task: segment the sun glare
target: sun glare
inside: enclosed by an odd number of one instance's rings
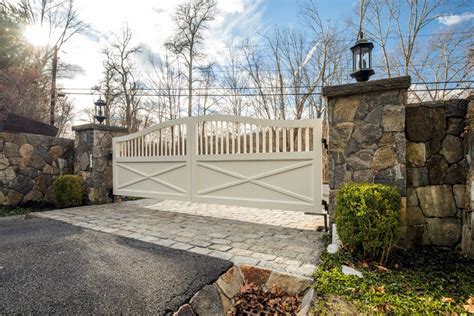
[[[50,38],[49,33],[47,29],[39,25],[27,25],[25,28],[24,32],[24,36],[26,40],[30,43],[35,46],[45,46],[49,44],[50,40]]]

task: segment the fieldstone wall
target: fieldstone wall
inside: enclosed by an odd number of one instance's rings
[[[93,124],[88,124],[84,125],[72,127],[76,134],[74,151],[75,151],[74,171],[84,179],[86,187],[86,203],[92,204],[109,203],[113,201],[112,188],[113,188],[112,177],[112,138],[126,134],[127,130],[125,128]]]
[[[52,184],[55,178],[60,175],[73,173],[74,149],[74,140],[61,138],[21,133],[0,132],[0,205],[37,204],[54,204],[54,193],[52,188]]]
[[[335,197],[339,188],[346,182],[358,182],[379,183],[396,185],[404,197],[406,190],[406,166],[405,149],[406,145],[405,128],[405,110],[407,98],[407,90],[410,85],[410,77],[401,77],[339,86],[325,87],[323,93],[328,102],[329,138],[329,146],[328,150],[329,162],[330,196],[329,207],[330,219],[334,220]]]
[[[461,219],[462,223],[461,238],[461,249],[463,253],[474,259],[474,214],[473,210],[474,204],[474,133],[474,96],[471,96],[467,107],[465,136],[464,140],[466,155],[466,159],[469,166],[467,173],[465,207],[462,213]]]
[[[464,147],[464,138],[465,120],[468,100],[450,100],[446,101],[410,104],[406,110],[407,162],[407,191],[408,203],[404,219],[406,243],[410,245],[431,245],[454,248],[461,242],[461,219],[466,206],[466,184],[468,167]]]

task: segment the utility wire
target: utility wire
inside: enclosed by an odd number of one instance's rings
[[[243,97],[266,96],[299,96],[310,95],[314,96],[323,94],[320,92],[314,92],[310,93],[265,93],[261,94],[255,93],[245,93],[239,94],[237,95]],[[160,94],[148,93],[144,93],[137,96],[144,97],[151,97],[155,96],[162,97],[189,97],[189,94]],[[191,97],[228,97],[228,94],[192,94]],[[96,92],[66,92],[67,95],[102,95],[102,93]],[[438,90],[442,91],[461,90],[470,90],[473,88],[467,87],[459,87],[455,88],[443,88]],[[408,91],[412,92],[423,92],[434,91],[429,89],[414,89]],[[122,95],[125,93],[121,92],[114,95]]]
[[[192,90],[247,90],[270,89],[305,89],[322,88],[326,86],[318,85],[314,86],[312,85],[303,85],[299,86],[292,86],[278,87],[274,86],[252,87],[196,87]],[[420,82],[413,82],[412,85],[428,85],[451,84],[474,83],[474,80],[460,80],[458,81],[442,81]],[[185,87],[180,87],[178,88],[138,88],[132,89],[135,91],[186,91],[189,89]],[[60,88],[60,92],[69,91],[95,91],[95,89],[87,88]],[[101,93],[99,90],[95,92]]]

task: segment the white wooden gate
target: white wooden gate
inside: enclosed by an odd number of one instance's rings
[[[265,208],[285,209],[317,213],[322,213],[322,172],[321,119],[291,121],[259,119],[218,115],[210,116],[184,118],[163,123],[133,134],[113,139],[113,178],[114,194],[118,195],[181,200]]]

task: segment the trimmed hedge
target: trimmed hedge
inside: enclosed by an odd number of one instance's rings
[[[364,184],[349,183],[341,188],[338,193],[336,199],[336,213],[335,217],[338,235],[346,248],[353,253],[360,254],[365,258],[377,259],[381,263],[386,262],[391,249],[397,241],[399,234],[401,219],[401,197],[397,189],[390,186],[379,184]]]
[[[76,175],[65,175],[57,177],[53,183],[53,189],[55,194],[56,202],[56,206],[59,208],[65,208],[70,207],[79,206],[83,204],[84,189],[84,185],[83,180],[80,176]]]

